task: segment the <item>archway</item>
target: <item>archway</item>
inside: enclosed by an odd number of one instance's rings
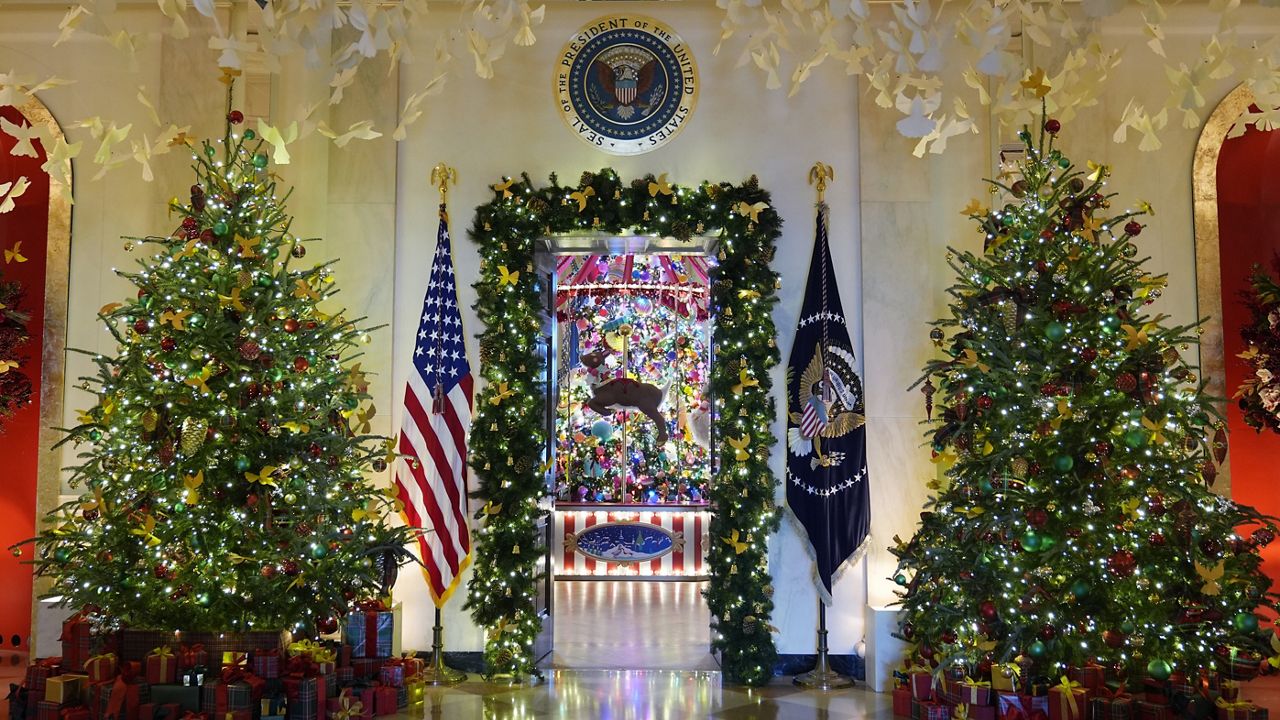
[[[537,671],[535,644],[543,625],[537,602],[548,570],[539,542],[545,542],[546,486],[551,381],[548,376],[550,287],[536,272],[541,238],[578,236],[591,242],[634,239],[688,244],[696,237],[714,237],[717,267],[710,278],[709,306],[714,322],[709,390],[714,409],[713,436],[719,464],[707,494],[714,511],[708,523],[707,600],[712,616],[712,640],[727,678],[757,685],[769,679],[776,654],[768,621],[773,607],[765,541],[779,521],[774,501],[775,480],[767,462],[774,440],[767,430],[776,413],[767,371],[779,362],[771,311],[777,300],[778,276],[770,266],[781,221],[753,177],[741,185],[704,183],[692,188],[670,183],[665,175],[624,182],[612,169],[584,173],[575,186],[562,186],[553,174],[548,185],[537,187],[526,175],[493,184],[494,200],[478,208],[471,234],[482,250],[477,309],[485,328],[480,341],[481,374],[488,383],[478,396],[470,446],[483,510],[467,607],[487,633],[485,660],[490,674],[526,675]]]

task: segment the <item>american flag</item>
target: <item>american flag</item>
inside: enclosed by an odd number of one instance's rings
[[[433,531],[419,536],[419,548],[431,594],[437,606],[441,608],[458,584],[461,573],[470,561],[471,545],[466,509],[467,491],[467,440],[472,417],[473,378],[464,347],[462,321],[458,305],[446,210],[442,204],[437,243],[413,355],[413,369],[407,382],[398,451],[407,457],[398,467],[395,480],[406,518],[411,525]]]

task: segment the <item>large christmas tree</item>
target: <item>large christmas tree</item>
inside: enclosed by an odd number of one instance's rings
[[[16,411],[30,402],[32,391],[30,379],[21,369],[29,355],[22,348],[29,338],[26,326],[29,317],[20,309],[23,293],[21,285],[16,282],[7,282],[0,279],[0,429],[3,428],[4,421]]]
[[[942,404],[929,435],[938,460],[955,462],[935,485],[915,537],[896,546],[903,633],[927,659],[983,670],[1021,655],[1055,679],[1065,667],[1095,660],[1135,678],[1224,666],[1266,647],[1256,610],[1277,604],[1255,549],[1276,537],[1273,521],[1206,488],[1225,440],[1195,371],[1179,353],[1197,342],[1196,326],[1172,324],[1147,310],[1166,282],[1145,272],[1133,240],[1145,228],[1135,217],[1151,212],[1145,205],[1115,213],[1105,188],[1109,168],[1093,162],[1079,168],[1053,146],[1061,124],[1049,119],[1038,134],[1024,129],[1025,161],[994,183],[1008,204],[987,211],[976,200],[966,209],[984,236],[984,251],[954,253],[951,317],[937,321],[931,335],[946,357],[928,363],[923,380],[930,400],[936,388]]]
[[[138,287],[137,296],[105,306],[98,312],[117,344],[116,355],[94,354],[98,375],[85,381],[97,399],[64,440],[84,449],[69,481],[84,495],[58,508],[37,540],[37,572],[53,579],[52,592],[74,607],[91,605],[117,621],[133,627],[200,630],[324,629],[354,598],[373,595],[407,531],[383,522],[395,500],[372,487],[364,472],[385,469],[390,446],[369,433],[373,409],[357,359],[366,331],[324,302],[335,293],[330,264],[294,269],[306,248],[293,234],[265,154],[251,129],[196,149],[190,200],[170,205],[182,221],[170,236],[140,238],[156,253],[139,261],[140,270],[121,274]]]

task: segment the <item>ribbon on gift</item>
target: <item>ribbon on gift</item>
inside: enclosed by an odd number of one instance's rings
[[[226,687],[235,683],[243,683],[250,686],[252,700],[260,699],[265,689],[266,681],[241,666],[224,666],[221,671],[220,681],[216,689],[219,703],[226,703]]]
[[[170,676],[168,672],[170,663],[176,663],[176,659],[170,647],[168,646],[160,646],[153,649],[147,656],[148,662],[153,657],[158,658],[160,678],[162,682]],[[176,671],[176,664],[174,668]]]
[[[112,688],[105,715],[119,720],[123,709],[126,717],[137,717],[137,711],[140,704],[140,692],[137,680],[138,667],[133,663],[127,662],[121,664]]]
[[[323,649],[323,646],[310,640],[305,639],[290,643],[287,647],[287,655],[294,656],[304,655],[313,656],[316,651]]]
[[[117,658],[114,653],[106,653],[104,654],[92,656],[85,661],[84,665],[86,674],[88,674],[91,682],[106,682],[116,674]]]
[[[909,682],[907,674],[899,670],[893,670],[892,674],[895,681],[895,686],[900,687],[904,686]]]
[[[1215,706],[1222,709],[1231,710],[1251,710],[1255,707],[1252,702],[1245,700],[1235,700],[1237,701],[1228,700],[1220,696],[1215,701]]]
[[[293,677],[300,678],[314,677],[319,674],[319,669],[317,663],[312,660],[309,656],[303,655],[298,655],[289,659],[286,669],[286,674]]]
[[[1109,688],[1104,685],[1095,691],[1101,699],[1105,699],[1109,701],[1124,700],[1131,700],[1132,698],[1125,686],[1120,686],[1114,689]]]
[[[186,711],[180,720],[209,720],[209,715],[202,712]]]
[[[359,717],[363,715],[363,703],[359,700],[353,700],[348,690],[344,690],[339,699],[339,710],[334,712],[334,720],[350,720],[354,717]]]
[[[200,656],[202,654],[206,655],[205,662],[207,662],[207,654],[205,647],[202,643],[194,643],[190,645],[180,643],[178,655],[180,668],[185,670],[202,664]]]
[[[35,664],[40,667],[50,668],[54,670],[58,669],[63,663],[63,658],[59,656],[55,657],[49,657],[38,660]]]
[[[967,698],[966,702],[969,704],[979,704],[979,691],[983,689],[990,689],[993,684],[989,681],[982,681],[976,680],[966,675],[960,685],[966,690],[962,690],[962,698]]]
[[[1059,701],[1059,708],[1064,711],[1064,715],[1074,718],[1078,716],[1080,711],[1075,698],[1074,691],[1082,687],[1081,683],[1071,680],[1066,674],[1060,677],[1060,683],[1053,688],[1060,691],[1061,698]],[[1069,713],[1065,711],[1069,709]]]
[[[390,609],[387,603],[380,597],[358,601],[355,606],[357,610],[365,612],[373,612],[386,611]]]
[[[234,651],[224,651],[222,654],[222,666],[243,666],[247,665],[248,659],[248,654]]]

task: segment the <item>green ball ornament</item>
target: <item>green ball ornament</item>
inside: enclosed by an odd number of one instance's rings
[[[1102,319],[1101,323],[1102,329],[1106,332],[1114,332],[1121,324],[1121,320],[1118,316],[1112,315],[1108,315]]]
[[[1090,585],[1084,580],[1076,580],[1071,586],[1070,591],[1077,599],[1082,598],[1090,593]]]
[[[1133,429],[1126,432],[1124,436],[1124,441],[1127,447],[1133,449],[1137,449],[1146,445],[1147,441],[1147,435],[1145,431],[1138,429]]]
[[[1037,640],[1027,647],[1028,654],[1033,658],[1042,658],[1046,653],[1048,648],[1042,641]]]
[[[1172,667],[1168,662],[1160,658],[1155,658],[1150,661],[1147,666],[1147,672],[1150,677],[1158,681],[1165,681],[1172,675]]]
[[[1062,169],[1066,169],[1070,167],[1071,163],[1069,159],[1065,157],[1063,157],[1058,160],[1058,166]]]
[[[256,132],[251,129],[246,129],[243,134],[244,140],[249,141],[256,139]]]
[[[93,428],[88,434],[90,440],[94,442],[101,440],[103,434],[98,430]]]
[[[344,404],[347,408],[352,410],[356,409],[359,405],[359,398],[355,396],[349,396],[344,399]]]
[[[895,583],[900,586],[906,586],[907,582],[907,578],[904,574],[898,573],[894,578]]]
[[[235,466],[238,472],[243,472],[249,470],[250,466],[250,462],[246,455],[238,455],[235,460]]]
[[[1042,534],[1039,538],[1039,551],[1048,551],[1057,543],[1054,537],[1050,535]]]
[[[219,221],[214,223],[212,228],[215,234],[220,237],[225,237],[229,232],[229,225],[224,221]]]
[[[327,546],[318,543],[311,548],[311,556],[315,559],[323,559],[327,554]]]
[[[199,605],[207,607],[211,603],[210,596],[206,593],[202,593],[197,596],[196,600]]]
[[[206,145],[204,149],[207,156],[211,158],[215,156],[216,152],[216,148],[211,145]]]
[[[1020,231],[1019,236],[1023,241],[1030,241],[1035,237],[1036,233],[1032,229],[1028,228],[1024,228],[1024,229]]]
[[[1129,620],[1125,620],[1120,624],[1119,628],[1124,634],[1129,635],[1133,634],[1136,630],[1136,626],[1133,622]]]
[[[1258,619],[1256,615],[1250,612],[1241,612],[1234,616],[1233,620],[1233,624],[1237,631],[1248,634],[1256,632],[1258,628]]]
[[[1052,462],[1055,470],[1061,473],[1065,473],[1071,471],[1074,466],[1074,460],[1072,456],[1063,454],[1054,457]]]
[[[273,277],[267,273],[259,273],[256,277],[256,282],[259,287],[269,287],[273,281]]]
[[[989,493],[994,491],[994,487],[989,478],[983,477],[979,482],[979,489],[984,493]]]
[[[1023,549],[1028,552],[1034,552],[1040,549],[1041,545],[1041,539],[1038,533],[1034,530],[1028,530],[1021,536],[1020,543]]]
[[[1057,322],[1049,322],[1044,329],[1044,333],[1045,337],[1054,342],[1058,342],[1065,338],[1067,331],[1066,327],[1062,324]]]
[[[204,325],[205,319],[204,315],[199,313],[193,313],[187,320],[187,325],[194,327],[201,327]]]
[[[282,380],[284,376],[284,372],[282,368],[278,367],[273,367],[271,371],[270,375],[273,381],[278,381]]]
[[[61,563],[65,563],[69,561],[71,557],[71,552],[68,548],[60,547],[55,550],[54,556],[57,561]]]
[[[266,253],[267,257],[272,260],[277,259],[279,255],[279,251],[278,247],[271,247]]]
[[[172,506],[173,512],[180,514],[185,513],[188,507],[182,502],[177,502]]]
[[[254,166],[259,169],[262,169],[266,167],[268,163],[268,156],[264,153],[258,153],[253,156],[252,162]]]

